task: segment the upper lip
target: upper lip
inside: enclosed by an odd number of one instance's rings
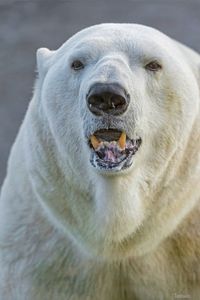
[[[94,135],[96,139],[100,141],[109,141],[107,142],[114,141],[119,141],[120,137],[121,137],[122,133],[126,133],[125,134],[128,140],[130,138],[127,135],[125,130],[123,130],[116,128],[101,128],[97,130],[96,130],[92,133],[89,135],[88,140],[90,147],[91,145],[91,139],[92,135],[94,138]]]
[[[112,126],[107,126],[104,124],[101,126],[99,126],[93,129],[94,130],[89,130],[85,133],[85,137],[87,140],[90,139],[91,135],[92,135],[100,131],[108,131],[119,132],[120,135],[121,132],[125,132],[126,133],[128,138],[131,139],[131,135],[129,131],[124,127],[120,126],[116,127]]]
[[[102,128],[98,130],[93,133],[94,134],[95,134],[97,138],[100,137],[98,138],[102,139],[100,138],[105,139],[109,141],[114,140],[118,140],[122,132],[123,131],[115,128],[103,129]]]

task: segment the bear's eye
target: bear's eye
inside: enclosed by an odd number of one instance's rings
[[[84,65],[80,60],[76,60],[72,62],[71,67],[71,68],[75,70],[79,70],[84,68]]]
[[[162,67],[157,61],[152,61],[146,65],[145,68],[148,70],[153,71],[157,71],[163,68]]]

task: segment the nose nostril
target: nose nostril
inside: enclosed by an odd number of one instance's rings
[[[117,107],[118,107],[122,106],[126,104],[126,102],[125,98],[121,97],[123,96],[117,95],[113,95],[111,98],[111,100],[112,106]]]
[[[91,95],[88,99],[89,106],[90,105],[96,105],[97,101],[98,101],[98,97],[95,95]]]
[[[100,95],[93,95],[88,98],[88,104],[91,106],[89,107],[94,106],[98,107],[101,106],[105,103],[104,98]]]
[[[109,84],[97,84],[92,87],[87,97],[88,108],[89,108],[91,112],[97,115],[102,115],[103,113],[115,115],[119,115],[123,113],[127,108],[129,103],[129,98],[126,93],[124,89],[118,85],[113,84],[107,85]]]

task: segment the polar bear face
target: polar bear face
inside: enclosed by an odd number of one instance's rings
[[[50,121],[50,125],[56,136],[60,133],[59,144],[65,153],[70,153],[70,159],[73,165],[86,163],[95,172],[107,175],[111,174],[122,175],[124,170],[132,171],[139,160],[146,159],[150,162],[153,158],[163,155],[165,160],[171,154],[182,134],[188,117],[188,108],[190,95],[191,73],[173,41],[155,30],[142,26],[134,25],[101,25],[83,31],[75,36],[54,53],[44,49],[40,50],[40,56],[46,57],[44,64],[50,65],[43,85],[43,106]],[[163,145],[158,153],[158,147]],[[70,135],[74,135],[73,141]]]
[[[191,107],[191,99],[198,99],[198,86],[194,84],[196,80],[183,54],[175,42],[163,34],[151,28],[139,25],[121,24],[102,24],[85,29],[71,38],[56,51],[50,51],[46,49],[39,49],[38,54],[39,87],[40,99],[39,106],[47,121],[49,129],[54,139],[59,158],[60,164],[66,174],[71,172],[78,190],[79,185],[88,192],[89,181],[95,184],[93,192],[96,196],[95,209],[88,213],[88,225],[81,225],[83,229],[73,228],[84,240],[93,241],[94,237],[98,240],[97,230],[88,235],[89,229],[97,222],[102,229],[101,236],[110,230],[109,240],[113,232],[111,227],[118,228],[116,235],[118,240],[125,238],[136,231],[140,226],[144,226],[147,215],[155,210],[156,200],[147,202],[145,194],[145,185],[149,193],[165,176],[168,163],[188,136],[195,116],[198,104],[194,101]],[[124,184],[131,192],[119,197],[120,193],[116,188],[115,194],[117,199],[115,203],[100,199],[98,190],[99,182],[107,184],[111,180],[120,186]],[[84,218],[80,211],[79,219]],[[102,219],[102,210],[105,218]]]

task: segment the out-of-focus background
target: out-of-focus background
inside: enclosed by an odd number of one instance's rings
[[[0,186],[6,173],[6,165],[9,152],[23,118],[32,95],[33,86],[35,74],[35,53],[37,48],[42,47],[48,47],[51,49],[56,49],[67,39],[72,35],[83,28],[95,24],[105,22],[121,22],[140,23],[155,27],[176,39],[200,52],[200,0],[108,0],[14,0],[0,0]]]

